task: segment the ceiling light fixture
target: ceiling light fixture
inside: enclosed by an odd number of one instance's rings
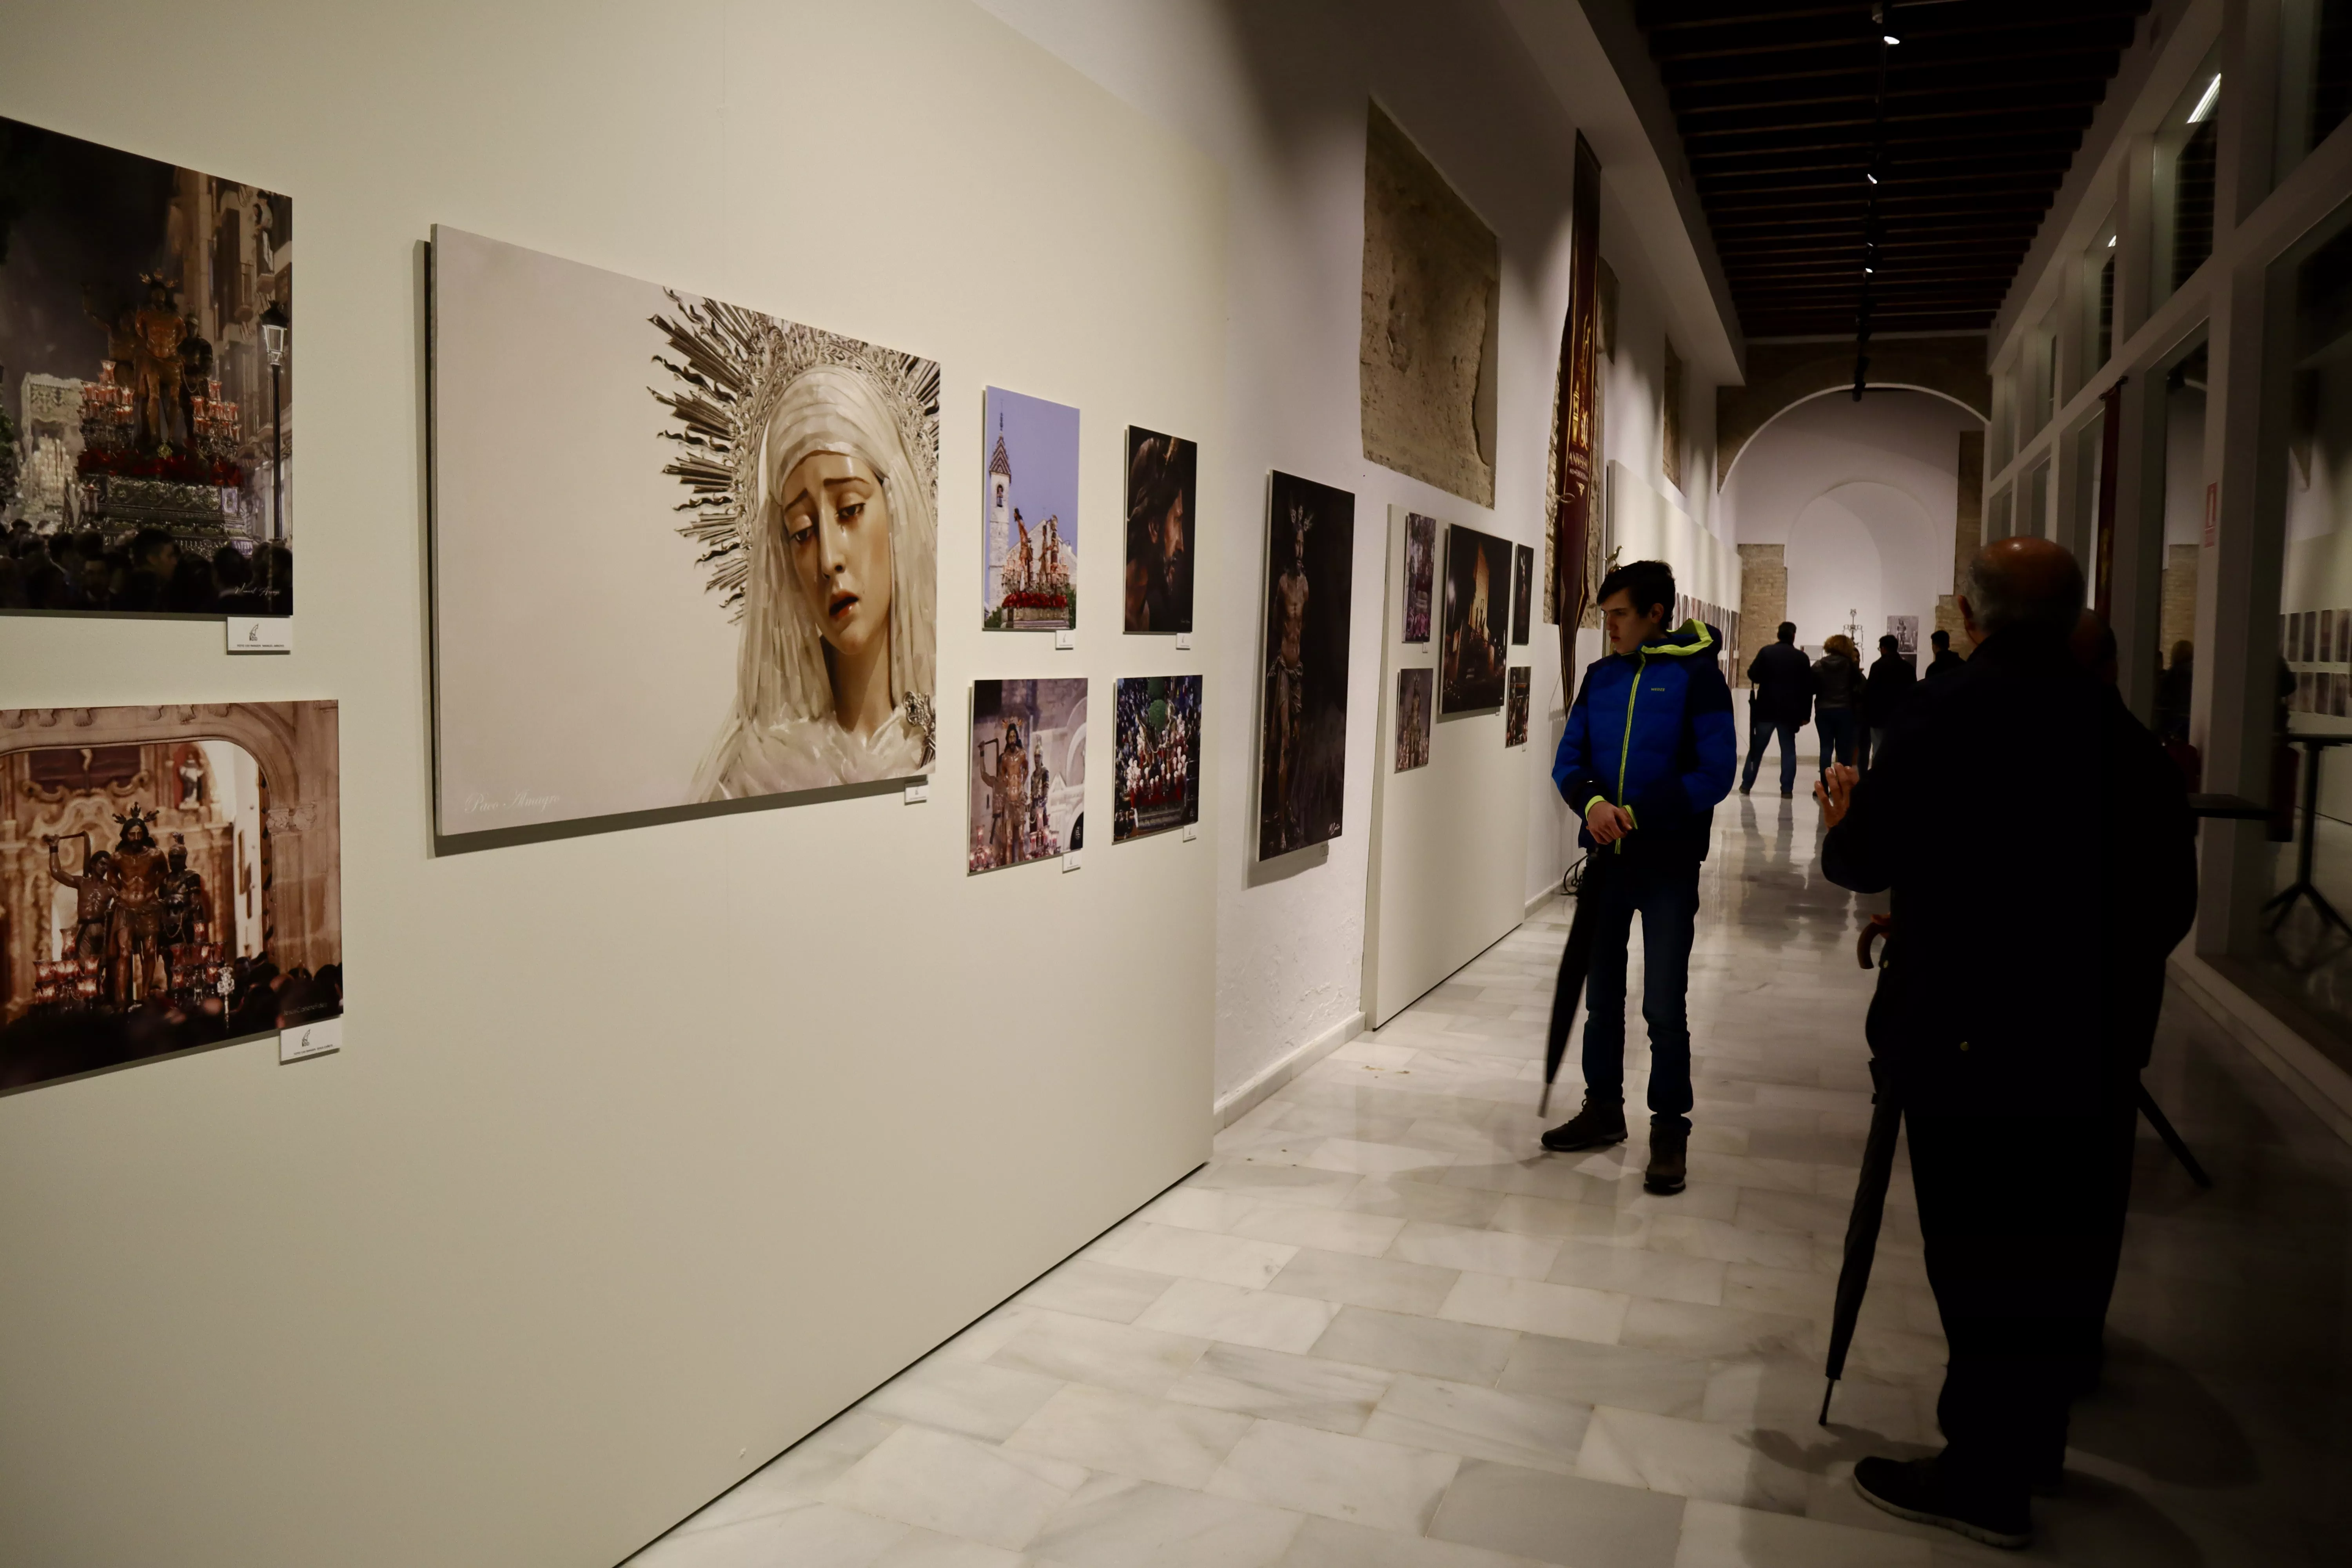
[[[2221,80],[2221,75],[2216,73],[2195,105],[2187,116],[2187,124],[2197,124],[2208,118],[2215,106]]]
[[[1872,20],[1880,31],[1882,41],[1886,46],[1900,46],[1902,39],[1892,19],[1891,5],[1882,5],[1873,6]]]
[[[2105,240],[2105,248],[2114,248],[2116,244],[2116,237],[2112,235]]]

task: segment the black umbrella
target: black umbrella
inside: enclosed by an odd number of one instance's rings
[[[1874,1057],[1870,1065],[1874,1083],[1873,1115],[1847,1231],[1835,1298],[1825,1368],[1828,1381],[1819,1423],[1825,1426],[1835,1384],[1841,1378],[1872,1270],[1903,1112],[1888,1078]],[[2193,1180],[2201,1187],[2210,1188],[2213,1183],[2145,1087],[2136,1082],[2136,1105]],[[1878,916],[1864,929],[1857,942],[1857,956],[1865,969],[1873,967],[1872,942],[1890,928],[1887,917]]]
[[[1547,1038],[1545,1069],[1538,1115],[1547,1115],[1550,1090],[1563,1059],[1589,968],[1608,857],[1591,852],[1570,873],[1577,905],[1559,970]]]
[[[1843,1372],[1870,1277],[1888,1191],[1902,1114],[1900,1103],[1875,1058],[1870,1065],[1874,1082],[1873,1112],[1856,1193],[1846,1233],[1843,1263],[1837,1285],[1825,1371],[1828,1380],[1819,1424],[1826,1426],[1831,1396]]]

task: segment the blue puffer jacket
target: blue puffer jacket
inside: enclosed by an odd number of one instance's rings
[[[1616,852],[1628,855],[1676,854],[1704,859],[1711,833],[1712,809],[1731,789],[1736,759],[1731,696],[1718,665],[1720,640],[1712,628],[1693,618],[1676,630],[1651,638],[1633,654],[1607,656],[1588,667],[1566,723],[1552,774],[1562,795],[1581,816],[1601,801],[1626,807],[1633,816],[1635,830],[1617,842]],[[1596,847],[1588,828],[1578,835],[1581,847]]]

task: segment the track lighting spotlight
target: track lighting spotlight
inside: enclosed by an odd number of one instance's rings
[[[1891,47],[1899,45],[1902,41],[1899,32],[1893,19],[1891,5],[1882,4],[1873,6],[1872,18],[1874,25],[1878,27],[1884,44]]]

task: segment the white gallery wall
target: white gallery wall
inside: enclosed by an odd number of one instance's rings
[[[1114,677],[1206,670],[1210,711],[1249,702],[1233,658],[1258,631],[1247,598],[1204,589],[1192,653],[1087,615],[1073,652],[977,629],[982,387],[1003,384],[1082,408],[1084,538],[1117,539],[1125,423],[1225,441],[1227,208],[1216,164],[964,0],[306,7],[225,2],[12,11],[0,62],[0,114],[289,194],[301,247],[300,611],[290,657],[227,659],[221,623],[0,617],[0,707],[340,699],[349,1017],[341,1053],[280,1068],[272,1041],[230,1047],[0,1098],[0,1563],[247,1568],[614,1563],[1190,1170],[1209,1147],[1215,865],[1240,854],[1231,799],[1212,799],[1201,836],[1089,845],[1084,869],[963,874],[967,691],[975,676],[1086,675],[1106,706]],[[431,850],[421,246],[439,222],[929,355],[943,364],[940,763],[929,805],[876,794],[438,858]],[[1218,523],[1199,539],[1204,584],[1250,577],[1255,533]],[[159,47],[198,93],[124,91],[126,38]],[[1118,550],[1086,552],[1081,603],[1118,605]],[[1220,521],[1260,505],[1209,466],[1200,500]],[[547,367],[508,364],[510,396],[532,399]],[[1088,773],[1109,777],[1110,726],[1099,725]]]
[[[1933,626],[1937,596],[1951,593],[1961,432],[1983,427],[1976,415],[1937,395],[1906,389],[1872,389],[1858,405],[1844,392],[1826,394],[1792,405],[1766,425],[1740,451],[1721,490],[1722,532],[1729,544],[1783,543],[1788,573],[1787,618],[1797,624],[1799,642],[1813,648],[1855,618],[1867,661],[1889,616],[1917,616],[1924,630]],[[1762,627],[1748,641],[1757,647],[1770,631]]]
[[[1710,492],[1714,385],[1737,375],[1737,348],[1703,287],[1662,291],[1658,279],[1697,278],[1689,236],[1655,195],[1665,184],[1605,59],[1576,9],[1480,0],[1434,5],[1406,0],[1307,0],[1270,6],[1236,0],[982,0],[993,12],[1200,148],[1225,170],[1229,268],[1225,367],[1231,439],[1202,456],[1232,507],[1208,516],[1234,543],[1203,574],[1199,593],[1255,610],[1264,595],[1262,485],[1275,468],[1357,493],[1346,831],[1326,847],[1261,866],[1229,851],[1218,866],[1216,1092],[1226,1100],[1361,1026],[1371,790],[1381,707],[1381,606],[1387,507],[1400,505],[1540,549],[1555,380],[1568,287],[1568,232],[1575,133],[1583,129],[1604,163],[1601,253],[1620,279],[1618,352],[1602,362],[1602,449],[1657,475],[1664,352],[1668,333],[1685,364],[1685,479]],[[1375,98],[1496,235],[1501,258],[1495,507],[1482,508],[1364,459],[1359,405],[1366,100]],[[1548,780],[1564,693],[1555,627],[1539,624],[1520,659],[1533,662],[1527,842],[1520,900],[1557,883],[1574,826]],[[1211,709],[1209,778],[1223,821],[1247,823],[1255,790],[1255,703],[1243,700]],[[1255,630],[1217,650],[1222,688],[1247,693],[1264,682]],[[1713,496],[1701,493],[1685,509],[1709,521]]]

